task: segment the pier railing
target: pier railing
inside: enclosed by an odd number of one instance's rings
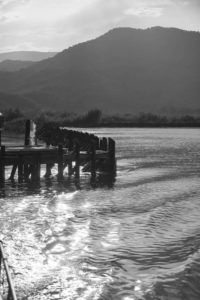
[[[17,300],[17,299],[14,287],[9,269],[9,268],[6,256],[5,257],[3,246],[1,240],[0,243],[0,300],[2,299],[7,300]]]

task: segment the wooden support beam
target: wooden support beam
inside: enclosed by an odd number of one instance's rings
[[[1,146],[0,153],[0,184],[3,184],[5,180],[5,146]]]
[[[76,142],[75,145],[75,177],[78,178],[80,177],[80,146],[78,142]]]
[[[22,155],[19,155],[18,158],[18,182],[20,182],[20,184],[23,180],[23,174],[24,176],[23,169],[23,160]]]
[[[30,173],[30,169],[29,164],[24,164],[24,177],[25,181],[28,181]],[[14,169],[14,166],[13,167]]]
[[[12,168],[11,174],[9,178],[10,180],[14,180],[14,178],[18,165],[16,164],[14,164]]]
[[[36,181],[40,181],[40,153],[38,153],[35,155],[35,159],[34,172],[34,180]]]
[[[63,177],[63,146],[60,144],[58,147],[58,179],[62,179]]]

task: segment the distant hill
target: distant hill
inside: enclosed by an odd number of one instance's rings
[[[114,29],[96,39],[69,48],[51,58],[46,59],[18,72],[10,73],[0,72],[0,90],[6,93],[11,92],[32,100],[35,104],[45,108],[78,112],[84,112],[92,108],[98,108],[107,113],[126,113],[137,114],[141,112],[147,112],[163,114],[195,114],[200,108],[200,33],[185,31],[173,28],[154,27],[146,30],[127,28],[120,28]]]
[[[20,108],[24,111],[28,111],[35,110],[38,108],[34,101],[26,97],[19,95],[8,93],[6,93],[0,92],[0,111],[3,109],[14,108],[12,109]]]
[[[6,71],[11,72],[18,71],[24,68],[31,66],[34,62],[30,61],[11,60],[5,60],[1,62],[0,63],[0,71]]]
[[[40,60],[46,59],[52,57],[58,53],[56,52],[47,52],[29,51],[13,51],[15,52],[0,53],[0,62],[6,60],[12,60],[29,61],[42,61]]]

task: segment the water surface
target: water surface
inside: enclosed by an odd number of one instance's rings
[[[199,129],[95,129],[90,131],[102,136],[110,136],[116,140],[117,156],[117,175],[115,179],[103,177],[92,182],[89,175],[82,175],[79,181],[69,177],[62,183],[58,183],[56,179],[47,182],[43,179],[39,185],[27,185],[10,184],[1,190],[0,209],[0,236],[4,241],[12,270],[19,299],[44,300],[48,299],[91,300],[134,300],[138,299],[153,300],[187,300],[200,299],[200,150]]]

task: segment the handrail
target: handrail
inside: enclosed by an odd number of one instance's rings
[[[2,241],[0,241],[0,269],[1,267],[1,262],[3,262],[3,264],[5,271],[7,280],[8,288],[8,293],[7,300],[17,300],[17,299],[14,287],[10,273],[8,264],[7,259],[5,256],[4,252],[3,245]]]

